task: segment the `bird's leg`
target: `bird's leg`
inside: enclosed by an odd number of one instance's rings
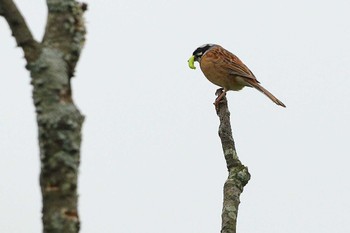
[[[216,95],[218,96],[215,101],[214,104],[217,110],[218,106],[218,105],[221,100],[226,94],[226,90],[224,88],[220,88],[215,92],[215,96]]]

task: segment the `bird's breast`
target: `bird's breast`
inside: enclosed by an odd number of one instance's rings
[[[240,77],[236,77],[232,75],[229,74],[228,70],[220,59],[221,58],[214,53],[210,53],[210,51],[204,55],[201,59],[200,63],[200,67],[203,73],[208,80],[214,84],[224,88],[227,90],[233,90],[237,91],[242,89],[245,85],[242,85],[238,79],[236,78],[242,78]]]

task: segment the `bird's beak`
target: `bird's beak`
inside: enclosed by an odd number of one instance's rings
[[[188,63],[189,67],[192,69],[196,69],[195,65],[194,67],[195,56],[193,55],[189,58]]]

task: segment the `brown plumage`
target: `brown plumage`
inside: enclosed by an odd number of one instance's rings
[[[193,52],[194,60],[199,62],[202,71],[208,80],[217,85],[223,88],[223,93],[217,98],[216,103],[217,104],[225,94],[229,90],[237,91],[241,90],[244,86],[252,87],[258,90],[264,94],[269,98],[275,103],[283,107],[287,107],[283,103],[267,90],[261,86],[259,82],[254,75],[246,65],[236,56],[222,47],[218,45],[212,44],[207,44],[198,48]]]

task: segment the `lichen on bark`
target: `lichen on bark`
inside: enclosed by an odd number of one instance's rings
[[[12,0],[0,0],[0,14],[6,19],[19,46],[23,49],[27,63],[26,67],[30,72],[33,89],[33,97],[37,118],[41,166],[40,181],[43,201],[42,216],[44,233],[75,233],[79,232],[80,226],[77,189],[80,158],[81,132],[84,117],[77,108],[72,99],[71,81],[85,41],[85,28],[83,16],[83,12],[87,9],[87,5],[73,0],[47,0],[48,12],[48,18],[44,37],[42,42],[37,42],[33,37],[22,15]]]
[[[229,173],[224,185],[223,198],[222,220],[221,233],[236,233],[238,209],[240,202],[240,196],[243,191],[244,186],[247,184],[250,179],[250,174],[247,167],[243,165],[239,159],[236,151],[235,144],[233,137],[232,132],[230,121],[230,113],[228,109],[227,100],[225,96],[220,102],[216,108],[216,111],[220,121],[219,130],[219,136],[221,140],[222,146],[227,168]],[[220,88],[217,92],[217,94],[221,95]]]

